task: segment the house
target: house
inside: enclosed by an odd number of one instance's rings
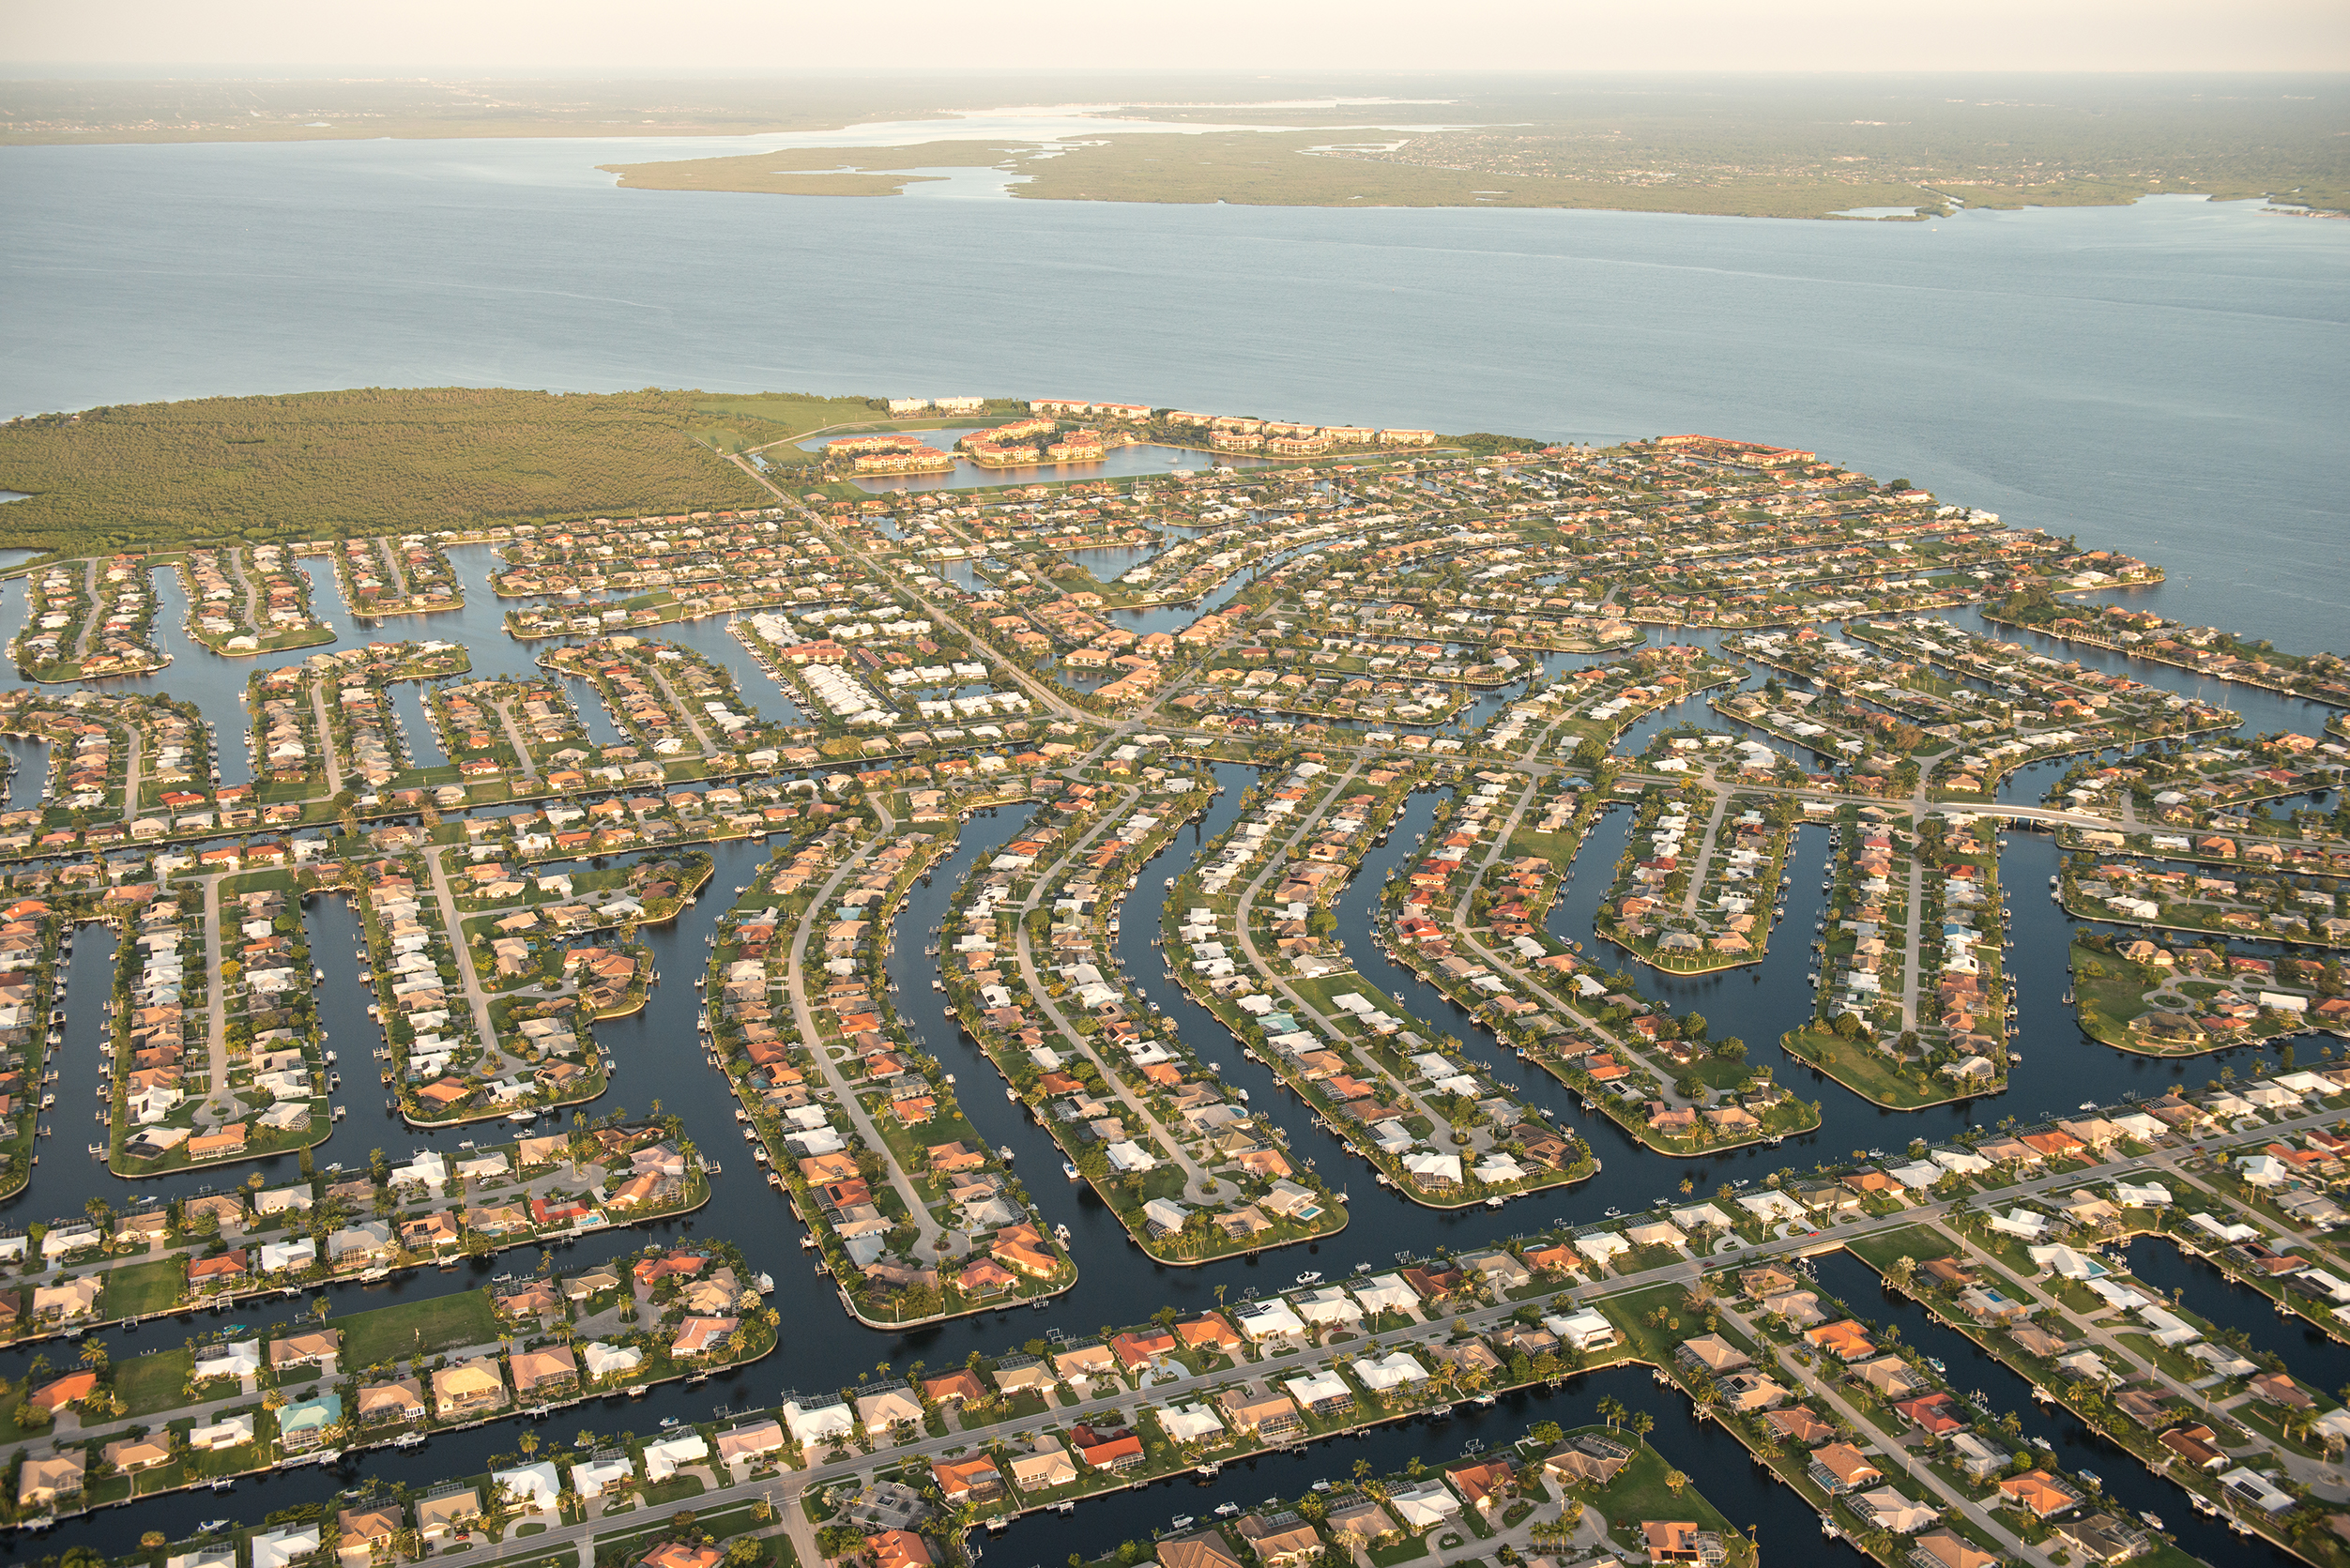
[[[1847,1362],[1864,1360],[1876,1354],[1875,1347],[1857,1321],[1849,1318],[1806,1330],[1803,1337],[1812,1345]]]
[[[562,1482],[553,1462],[543,1461],[494,1470],[490,1477],[494,1493],[507,1500],[517,1512],[527,1514],[555,1513]]]
[[[100,1454],[100,1460],[126,1474],[169,1463],[174,1455],[169,1438],[127,1438],[104,1445]]]
[[[1139,1467],[1147,1456],[1141,1439],[1134,1433],[1122,1430],[1100,1431],[1080,1423],[1072,1430],[1072,1439],[1078,1458],[1091,1469],[1122,1472]]]
[[[1918,1535],[1908,1556],[1912,1568],[1996,1568],[2001,1560],[1996,1554],[1981,1549],[1947,1529]]]
[[[1825,1491],[1840,1493],[1879,1484],[1884,1480],[1883,1472],[1849,1443],[1839,1441],[1826,1444],[1814,1451],[1808,1468],[1809,1477]]]
[[[858,1396],[855,1402],[858,1421],[868,1435],[886,1440],[899,1425],[920,1426],[926,1414],[919,1399],[909,1390],[900,1387]]]
[[[1751,1357],[1717,1333],[1709,1333],[1681,1342],[1676,1353],[1678,1359],[1691,1369],[1718,1377],[1751,1364]]]
[[[1323,1548],[1323,1543],[1312,1527],[1295,1514],[1283,1512],[1268,1516],[1256,1513],[1244,1514],[1234,1528],[1266,1568],[1295,1568],[1319,1557]]]
[[[1231,1390],[1220,1395],[1218,1401],[1228,1425],[1240,1435],[1255,1434],[1271,1443],[1297,1436],[1305,1431],[1305,1422],[1290,1398],[1279,1390]]]
[[[1242,1568],[1241,1562],[1217,1530],[1211,1529],[1188,1534],[1162,1538],[1155,1545],[1155,1559],[1162,1568]]]
[[[1573,1349],[1585,1352],[1611,1347],[1619,1342],[1619,1332],[1610,1320],[1595,1309],[1586,1307],[1567,1316],[1550,1315],[1542,1319],[1544,1326],[1557,1335],[1562,1344]]]
[[[1694,1562],[1715,1565],[1723,1561],[1726,1555],[1717,1534],[1701,1530],[1693,1521],[1642,1521],[1643,1538],[1650,1564]]]
[[[253,1440],[257,1430],[253,1411],[246,1410],[225,1415],[211,1423],[198,1423],[188,1433],[189,1447],[193,1451],[208,1452],[239,1446]]]
[[[442,1420],[501,1408],[509,1402],[501,1368],[495,1358],[483,1357],[452,1364],[433,1374],[431,1381],[434,1408]]]
[[[2177,1426],[2160,1434],[2157,1440],[2164,1447],[2197,1468],[2207,1471],[2225,1464],[2227,1460],[2211,1428],[2201,1423]]]
[[[597,1453],[588,1458],[574,1460],[571,1469],[572,1488],[583,1499],[599,1498],[615,1489],[624,1489],[635,1481],[635,1468],[625,1451],[607,1450]]]
[[[716,1454],[720,1461],[728,1466],[747,1464],[782,1452],[787,1439],[780,1423],[771,1418],[744,1423],[718,1434]]]
[[[1793,1406],[1767,1412],[1763,1419],[1779,1439],[1792,1440],[1806,1447],[1813,1447],[1834,1437],[1835,1427],[1804,1406]]]
[[[1577,1485],[1603,1486],[1610,1483],[1632,1458],[1631,1450],[1610,1439],[1588,1435],[1577,1439],[1544,1461],[1544,1470],[1568,1488]]]
[[[855,1430],[855,1417],[847,1406],[837,1402],[824,1406],[804,1408],[793,1400],[783,1407],[785,1423],[794,1441],[813,1450],[846,1441]]]
[[[996,1500],[1004,1495],[1002,1478],[992,1459],[983,1454],[965,1459],[934,1461],[931,1468],[941,1495],[948,1503],[984,1503]]]
[[[323,1542],[320,1525],[313,1523],[298,1527],[290,1526],[254,1534],[249,1541],[250,1560],[253,1568],[285,1568],[318,1552]]]
[[[328,1330],[284,1335],[271,1342],[269,1348],[270,1364],[273,1370],[282,1372],[290,1368],[307,1366],[323,1367],[339,1354],[341,1336],[339,1331]]]
[[[96,1372],[87,1370],[69,1373],[55,1378],[31,1391],[27,1397],[28,1402],[52,1415],[89,1395],[98,1388],[98,1378]]]
[[[866,1554],[874,1568],[935,1568],[937,1560],[926,1541],[918,1533],[904,1530],[889,1530],[866,1536]]]
[[[1407,1530],[1416,1533],[1441,1527],[1462,1512],[1463,1504],[1441,1481],[1431,1478],[1411,1488],[1391,1491],[1387,1500],[1389,1508]]]
[[[2056,1525],[2052,1537],[2065,1545],[2077,1560],[2087,1563],[2107,1564],[2122,1562],[2146,1550],[2150,1543],[2146,1534],[2110,1513],[2100,1513]]]
[[[405,1528],[404,1511],[396,1503],[337,1511],[338,1536],[343,1545],[362,1545],[372,1549],[380,1546],[388,1546],[393,1536]]]
[[[1012,1480],[1023,1493],[1033,1493],[1074,1484],[1078,1474],[1076,1465],[1066,1451],[1055,1439],[1042,1439],[1043,1446],[1033,1453],[1015,1456],[1012,1462]]]
[[[1284,1379],[1282,1387],[1297,1407],[1314,1415],[1327,1418],[1351,1411],[1355,1405],[1352,1390],[1336,1373],[1329,1370],[1317,1370],[1300,1377]]]
[[[683,1468],[705,1460],[711,1454],[709,1441],[697,1430],[684,1426],[664,1437],[644,1443],[641,1450],[647,1484],[655,1484],[667,1480]]]
[[[27,1513],[46,1511],[61,1499],[78,1497],[84,1489],[87,1463],[86,1452],[73,1448],[44,1456],[25,1458],[21,1468],[17,1498],[19,1509]]]
[[[509,1369],[517,1397],[526,1397],[542,1393],[565,1390],[577,1383],[580,1372],[576,1359],[570,1347],[558,1345],[536,1350],[515,1351],[509,1357]]]
[[[2023,1474],[2004,1479],[1997,1485],[2007,1502],[2025,1509],[2037,1518],[2045,1519],[2072,1508],[2080,1501],[2079,1494],[2043,1469],[2036,1469]]]
[[[1516,1490],[1515,1473],[1508,1465],[1497,1462],[1475,1461],[1457,1464],[1442,1470],[1443,1478],[1466,1504],[1487,1515],[1496,1512]]]
[[[638,1560],[638,1568],[716,1568],[724,1560],[724,1555],[716,1545],[691,1545],[679,1541],[664,1541],[656,1545]]]
[[[418,1501],[415,1509],[418,1530],[424,1540],[433,1541],[462,1533],[468,1523],[481,1517],[482,1511],[479,1495],[472,1487],[459,1484],[438,1488]]]
[[[426,1414],[422,1385],[415,1378],[402,1378],[380,1383],[360,1385],[357,1399],[357,1421],[362,1424],[394,1421],[411,1422],[422,1420]]]
[[[677,1360],[712,1354],[724,1347],[740,1325],[740,1319],[732,1317],[687,1317],[679,1325],[669,1348],[670,1355]]]
[[[281,1445],[290,1451],[305,1451],[335,1438],[342,1428],[343,1406],[338,1393],[328,1393],[310,1398],[287,1403],[277,1411]]]

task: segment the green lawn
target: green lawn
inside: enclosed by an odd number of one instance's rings
[[[333,1324],[345,1334],[342,1366],[356,1368],[411,1356],[495,1342],[499,1332],[495,1313],[484,1291],[469,1290],[457,1294],[402,1303],[359,1314]]]
[[[141,1417],[178,1408],[183,1402],[183,1388],[192,1369],[192,1352],[181,1347],[138,1356],[121,1362],[115,1368],[114,1392],[127,1405],[130,1417]]]
[[[1865,1041],[1848,1042],[1825,1028],[1809,1027],[1782,1035],[1781,1047],[1796,1059],[1828,1073],[1847,1088],[1879,1104],[1897,1109],[1916,1109],[1974,1094],[1991,1093],[1993,1085],[1961,1088],[1946,1081],[1928,1080],[1922,1087],[1916,1075],[1898,1069],[1891,1059]]]
[[[1848,1241],[1845,1248],[1880,1273],[1887,1271],[1898,1258],[1906,1255],[1919,1263],[1950,1255],[1959,1250],[1946,1237],[1922,1223]]]
[[[143,1260],[108,1271],[102,1309],[109,1317],[125,1318],[164,1311],[178,1303],[186,1278],[186,1261],[177,1256]]]
[[[1701,1495],[1693,1484],[1684,1484],[1677,1494],[1666,1484],[1674,1469],[1660,1453],[1626,1433],[1616,1433],[1615,1439],[1634,1448],[1633,1457],[1613,1481],[1592,1495],[1590,1499],[1610,1521],[1612,1536],[1620,1545],[1640,1547],[1644,1544],[1640,1525],[1643,1520],[1688,1520],[1703,1529],[1721,1532],[1726,1545],[1736,1532],[1724,1515]]]

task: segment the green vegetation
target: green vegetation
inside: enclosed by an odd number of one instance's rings
[[[167,1256],[130,1263],[108,1271],[102,1306],[105,1313],[111,1318],[130,1318],[167,1310],[178,1303],[186,1279],[186,1263],[182,1258]]]
[[[336,1326],[345,1333],[343,1364],[359,1367],[417,1355],[429,1355],[458,1347],[496,1343],[501,1332],[486,1292],[471,1289],[461,1293],[401,1303],[341,1319]]]
[[[1588,1499],[1614,1525],[1610,1536],[1620,1547],[1642,1549],[1644,1541],[1641,1526],[1644,1521],[1685,1520],[1721,1536],[1726,1546],[1740,1537],[1734,1526],[1656,1449],[1625,1433],[1606,1433],[1635,1450],[1630,1460],[1608,1485],[1594,1490]]]
[[[193,1352],[182,1347],[133,1357],[119,1363],[114,1374],[114,1394],[125,1402],[130,1417],[137,1418],[177,1409],[184,1402],[184,1390],[192,1369]]]
[[[0,543],[94,554],[238,537],[247,542],[579,517],[755,506],[771,498],[748,474],[695,444],[693,427],[709,422],[700,393],[656,390],[603,395],[446,388],[354,390],[105,407],[0,424],[0,484],[31,495],[9,507]],[[788,437],[791,428],[756,419],[740,400],[725,406],[731,428],[752,423],[767,440]]]
[[[722,452],[734,452],[755,447],[768,449],[761,454],[771,466],[804,463],[812,468],[820,462],[820,454],[774,444],[791,442],[815,431],[847,424],[873,428],[898,428],[877,422],[878,410],[873,401],[855,397],[826,398],[796,394],[763,393],[697,398],[688,428],[691,437]]]
[[[1856,86],[1793,77],[1730,85],[1670,81],[1598,85],[1566,77],[1545,92],[1464,82],[1421,104],[1383,102],[1351,145],[1332,108],[1240,110],[1212,98],[1194,110],[1132,107],[1134,117],[1267,126],[1266,129],[1197,133],[1132,132],[1051,149],[975,145],[971,156],[938,157],[951,144],[914,149],[807,149],[786,163],[775,155],[624,166],[624,184],[790,193],[894,194],[905,190],[907,167],[1004,160],[1026,178],[1010,188],[1017,198],[1231,205],[1576,207],[1813,218],[1869,207],[1908,208],[1923,216],[1968,206],[2114,205],[2166,191],[2244,199],[2269,195],[2337,209],[2350,205],[2350,161],[2338,140],[2342,89],[2328,81],[2278,82],[2268,92],[2201,91],[2197,83],[2044,78],[2018,96],[2007,83],[1955,78]],[[812,174],[847,164],[858,174]]]

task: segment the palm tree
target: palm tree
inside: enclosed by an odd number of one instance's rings
[[[1645,1437],[1653,1430],[1656,1423],[1654,1416],[1644,1409],[1632,1415],[1628,1424],[1630,1428],[1644,1445]]]

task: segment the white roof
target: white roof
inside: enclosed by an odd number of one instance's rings
[[[1244,1305],[1232,1315],[1241,1332],[1254,1340],[1284,1334],[1304,1334],[1307,1326],[1284,1300],[1275,1299]]]
[[[1387,1501],[1396,1516],[1410,1530],[1423,1530],[1439,1525],[1462,1511],[1463,1503],[1440,1481],[1432,1478],[1409,1490],[1391,1492]]]
[[[292,1527],[258,1533],[250,1539],[252,1568],[282,1568],[318,1550],[321,1544],[321,1527],[314,1523],[297,1527]]]
[[[688,1429],[645,1444],[642,1451],[648,1482],[658,1482],[666,1479],[683,1465],[694,1463],[710,1456],[710,1445],[698,1431]]]
[[[1318,1402],[1330,1399],[1351,1398],[1352,1391],[1335,1373],[1327,1369],[1320,1369],[1300,1377],[1285,1380],[1282,1386],[1300,1407],[1309,1407]]]
[[[1389,1311],[1412,1313],[1418,1305],[1418,1296],[1396,1272],[1370,1277],[1352,1286],[1352,1293],[1367,1313]]]
[[[573,1464],[571,1472],[573,1488],[584,1496],[598,1496],[609,1484],[633,1478],[633,1466],[625,1455],[609,1459],[579,1461]]]
[[[1159,1424],[1172,1441],[1181,1444],[1218,1435],[1224,1430],[1219,1418],[1204,1404],[1196,1404],[1162,1408],[1156,1412]]]
[[[589,1342],[582,1347],[583,1362],[589,1377],[599,1377],[632,1370],[643,1361],[643,1350],[633,1347],[620,1347],[602,1342]]]
[[[539,1510],[552,1509],[561,1486],[556,1466],[549,1460],[492,1472],[491,1479],[494,1484],[503,1487],[526,1505]]]
[[[1421,1364],[1405,1351],[1398,1349],[1384,1358],[1357,1360],[1353,1368],[1356,1378],[1366,1388],[1374,1392],[1382,1392],[1407,1383],[1427,1380],[1428,1374]]]
[[[785,1422],[794,1439],[803,1444],[846,1437],[854,1430],[854,1415],[846,1405],[837,1402],[825,1406],[804,1408],[795,1401],[783,1406]]]
[[[1604,1265],[1612,1257],[1628,1253],[1631,1247],[1622,1235],[1610,1232],[1597,1232],[1578,1237],[1575,1243],[1577,1249],[1596,1263]]]

